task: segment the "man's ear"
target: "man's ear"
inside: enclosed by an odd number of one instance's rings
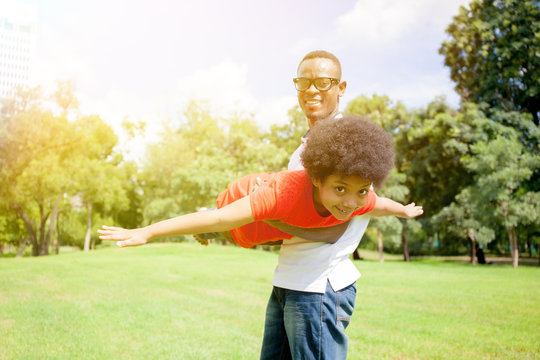
[[[341,81],[338,85],[338,96],[343,96],[346,89],[347,83],[346,81]]]

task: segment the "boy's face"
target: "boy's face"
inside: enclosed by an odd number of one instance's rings
[[[323,91],[317,89],[313,83],[306,91],[297,91],[298,102],[305,115],[309,121],[310,128],[319,120],[327,118],[336,114],[339,110],[339,97],[343,95],[346,87],[346,82],[342,81],[338,84],[332,86],[329,90]],[[329,59],[323,58],[314,58],[303,61],[298,67],[297,77],[310,79],[323,78],[340,78],[340,73],[338,65]]]
[[[312,180],[315,187],[314,196],[314,203],[319,214],[323,216],[331,214],[338,220],[345,220],[349,219],[353,212],[366,204],[369,190],[372,182],[356,176],[350,176],[330,175],[324,180]]]

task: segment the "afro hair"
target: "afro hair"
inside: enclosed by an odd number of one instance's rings
[[[301,155],[303,165],[312,179],[325,180],[329,175],[350,176],[356,176],[372,182],[375,187],[382,185],[394,165],[394,151],[391,136],[367,117],[351,115],[346,115],[341,119],[327,119],[318,121],[309,132],[306,145]]]

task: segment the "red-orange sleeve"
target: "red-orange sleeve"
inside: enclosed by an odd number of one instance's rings
[[[275,219],[278,202],[277,195],[275,187],[275,182],[270,183],[266,183],[262,185],[256,190],[250,194],[250,203],[252,210],[254,218],[257,221],[268,219]]]

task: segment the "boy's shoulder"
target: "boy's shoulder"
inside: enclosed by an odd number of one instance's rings
[[[261,195],[266,193],[265,197],[271,197],[275,199],[276,205],[280,207],[286,204],[290,205],[298,200],[299,196],[301,198],[303,193],[307,192],[311,192],[311,182],[305,170],[286,170],[278,172],[264,174],[267,176],[260,177],[262,183],[260,187],[257,191]]]
[[[302,198],[304,193],[311,193],[311,186],[312,184],[305,170],[289,170],[283,171],[276,175],[274,187],[276,192],[276,196],[280,202],[296,203]]]
[[[290,187],[294,189],[296,188],[305,186],[306,183],[311,183],[307,174],[307,171],[302,169],[303,170],[287,170],[276,173],[275,179],[276,185],[279,189],[284,190]]]

